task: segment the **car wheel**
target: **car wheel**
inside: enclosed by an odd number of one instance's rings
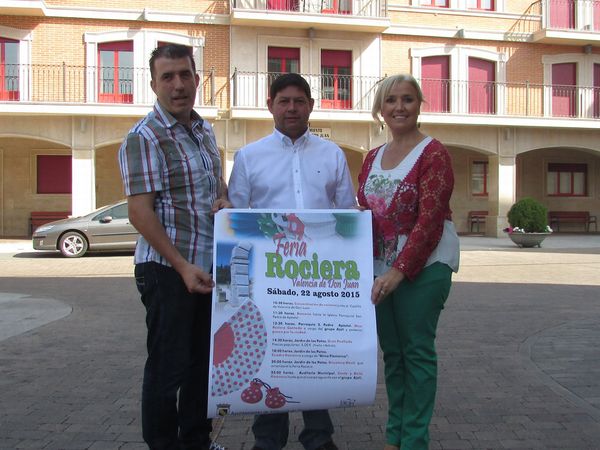
[[[81,234],[77,232],[68,232],[61,236],[59,243],[59,249],[62,254],[66,257],[79,257],[83,256],[86,252],[88,248],[88,244],[86,238]]]

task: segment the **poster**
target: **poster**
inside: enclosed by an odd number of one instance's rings
[[[344,210],[269,210],[223,209],[216,214],[213,270],[216,284],[213,292],[208,417],[229,414],[264,413],[335,408],[371,404],[375,397],[377,362],[375,310],[369,299],[373,276],[371,218],[370,211]]]

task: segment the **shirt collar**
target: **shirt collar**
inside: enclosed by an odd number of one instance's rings
[[[294,145],[289,137],[280,132],[277,128],[274,128],[274,132],[273,133],[276,138],[281,141],[284,145],[288,145],[290,146]],[[306,132],[296,140],[295,144],[300,144],[307,141],[310,137],[311,134],[308,128],[307,128]]]
[[[159,101],[156,101],[154,107],[154,111],[162,120],[166,128],[171,128],[179,123],[173,116],[160,105]],[[194,129],[198,126],[202,127],[204,121],[198,113],[194,110],[192,110],[191,115],[191,121],[192,129]]]

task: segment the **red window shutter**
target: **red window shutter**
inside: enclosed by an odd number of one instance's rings
[[[438,112],[449,112],[450,89],[449,88],[450,82],[449,78],[450,66],[449,56],[434,56],[422,58],[422,81],[421,86],[424,94],[425,102],[422,106],[423,111]]]
[[[561,64],[553,64],[552,69],[552,116],[558,116],[571,117],[575,116],[576,108],[576,74],[577,68],[575,63],[563,63]]]
[[[494,114],[496,110],[495,103],[495,63],[491,61],[475,58],[469,58],[469,112],[476,114]]]

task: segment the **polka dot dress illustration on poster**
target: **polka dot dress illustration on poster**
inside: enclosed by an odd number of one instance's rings
[[[238,310],[217,330],[214,337],[213,360],[213,367],[211,383],[212,396],[221,396],[240,390],[248,384],[259,370],[265,356],[267,341],[267,334],[263,317],[256,305],[250,299],[240,306]]]

